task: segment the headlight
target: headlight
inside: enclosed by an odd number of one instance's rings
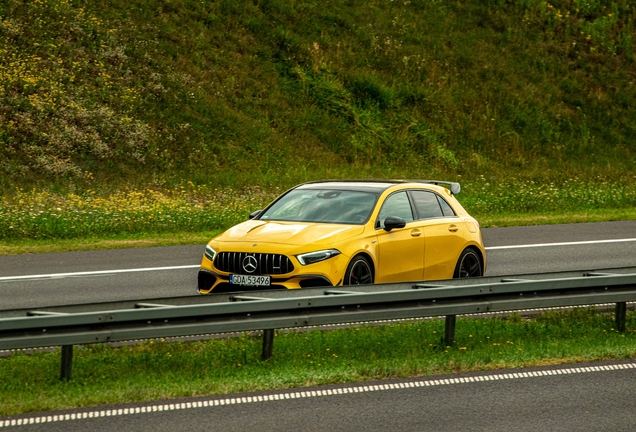
[[[207,245],[206,245],[204,254],[210,261],[214,261],[214,259],[217,253],[209,244]]]
[[[336,249],[330,249],[328,250],[324,250],[302,254],[295,256],[302,265],[306,265],[325,260],[342,253]]]

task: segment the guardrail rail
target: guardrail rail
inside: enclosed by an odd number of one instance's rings
[[[275,329],[442,316],[446,317],[444,341],[448,346],[453,343],[457,315],[611,303],[615,303],[617,329],[625,332],[626,302],[636,301],[636,268],[614,272],[588,272],[572,277],[535,279],[546,275],[528,275],[504,278],[486,278],[376,285],[364,285],[291,291],[258,291],[195,298],[206,303],[181,305],[167,304],[169,299],[139,302],[132,307],[110,310],[94,310],[97,305],[83,305],[93,311],[68,313],[63,307],[24,311],[25,316],[0,317],[0,350],[62,346],[61,379],[71,379],[73,345],[232,332],[263,331],[262,359],[271,358]]]

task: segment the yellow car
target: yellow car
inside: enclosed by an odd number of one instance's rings
[[[305,183],[290,189],[264,209],[252,213],[249,220],[233,227],[210,241],[206,247],[198,276],[198,289],[200,293],[254,289],[296,289],[310,287],[448,279],[455,277],[482,277],[486,267],[486,256],[478,222],[465,211],[454,196],[460,191],[459,183],[425,180],[408,181],[325,181]]]

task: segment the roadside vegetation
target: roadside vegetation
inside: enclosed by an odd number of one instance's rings
[[[148,189],[170,191],[192,182],[198,186],[241,189],[255,185],[267,190],[321,178],[432,178],[478,180],[480,174],[498,184],[512,181],[562,184],[575,176],[594,190],[598,182],[632,189],[635,183],[636,101],[633,41],[636,7],[626,0],[472,0],[459,2],[355,0],[351,1],[224,0],[210,1],[180,0],[8,0],[0,3],[0,188],[3,196],[15,196],[20,189],[83,196],[94,190],[98,197]]]
[[[196,396],[205,396],[382,379],[537,366],[601,360],[634,358],[636,354],[636,313],[627,312],[627,333],[616,332],[613,314],[601,312],[594,308],[580,308],[569,311],[544,313],[530,320],[514,313],[506,318],[458,319],[455,344],[449,347],[442,344],[444,320],[425,320],[327,331],[279,332],[274,339],[273,357],[266,361],[260,360],[261,338],[257,331],[236,337],[195,342],[171,342],[155,339],[141,344],[116,348],[100,345],[89,345],[75,350],[72,381],[59,381],[60,352],[26,354],[16,353],[0,360],[0,415],[71,408]]]
[[[240,191],[229,188],[197,186],[191,183],[186,188],[130,190],[101,196],[91,189],[81,193],[63,194],[34,190],[19,190],[13,196],[0,198],[0,255],[20,253],[187,244],[207,242],[213,235],[234,224],[246,220],[250,213],[264,206],[282,191],[278,187],[265,191],[258,187],[246,188]],[[590,180],[570,179],[559,184],[516,179],[498,180],[481,177],[477,180],[464,182],[458,198],[469,212],[478,219],[483,227],[628,219],[636,219],[636,189],[633,185]]]

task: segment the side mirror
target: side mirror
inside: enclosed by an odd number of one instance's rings
[[[401,218],[393,216],[390,216],[385,219],[384,224],[384,228],[386,231],[390,231],[393,229],[400,228],[404,228],[406,224],[405,220]]]
[[[257,210],[253,212],[249,215],[249,218],[250,220],[255,218],[261,214],[262,210]]]

